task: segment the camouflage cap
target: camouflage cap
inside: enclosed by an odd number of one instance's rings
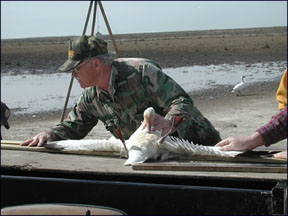
[[[75,39],[69,41],[68,60],[61,66],[57,69],[64,72],[72,70],[74,68],[86,59],[90,57],[93,57],[99,55],[108,53],[107,44],[108,43],[101,39],[94,36],[85,36],[85,35],[80,37],[74,38]]]
[[[10,110],[6,104],[1,101],[1,127],[3,124],[5,128],[7,129],[11,128],[10,127],[8,123],[8,119],[10,116]]]

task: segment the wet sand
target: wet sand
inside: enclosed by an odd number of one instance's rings
[[[153,59],[160,63],[162,67],[173,67],[199,65],[219,64],[241,62],[252,63],[274,61],[287,61],[287,28],[266,28],[264,29],[254,29],[207,31],[149,34],[121,35],[115,36],[122,57],[141,57]],[[213,89],[203,91],[189,92],[199,110],[206,116],[219,131],[223,139],[231,135],[249,135],[262,125],[266,123],[278,112],[275,94],[280,80],[259,83],[249,87],[247,94],[243,96],[236,96],[231,93],[232,86],[219,86]],[[45,39],[33,39],[4,41],[1,46],[2,51],[1,71],[5,73],[12,69],[16,75],[27,69],[39,74],[38,69],[42,69],[47,73],[57,72],[57,67],[63,63],[67,56],[67,46],[65,42],[70,38]],[[62,107],[57,111],[42,113],[35,115],[12,115],[10,121],[11,128],[8,130],[1,128],[3,138],[11,140],[25,140],[44,130],[48,129],[60,121]],[[100,122],[85,139],[110,137],[110,135]],[[272,149],[286,149],[286,140],[270,147]]]

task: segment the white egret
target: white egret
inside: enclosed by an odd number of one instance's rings
[[[244,82],[244,80],[245,76],[243,74],[241,77],[241,82],[235,85],[233,88],[232,92],[235,93],[236,93],[237,96],[242,95],[242,91],[247,85],[248,84]]]

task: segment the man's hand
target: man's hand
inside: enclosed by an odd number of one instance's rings
[[[246,151],[251,150],[259,146],[264,145],[264,140],[261,135],[257,132],[255,132],[255,133],[249,136],[241,137],[229,137],[221,141],[214,146],[221,147],[220,150],[225,151]]]
[[[39,147],[44,145],[47,141],[51,141],[51,136],[49,132],[46,131],[42,132],[38,134],[31,139],[25,141],[19,144],[22,146],[27,146],[32,147],[37,146]]]
[[[273,155],[274,158],[283,159],[287,160],[287,151],[283,151],[278,153],[277,153]]]
[[[215,146],[220,147],[221,147],[220,150],[225,151],[246,151],[247,149],[246,142],[244,138],[240,137],[229,137],[225,139],[216,144]]]
[[[172,125],[171,121],[168,120],[161,116],[157,114],[155,114],[155,116],[154,121],[152,126],[153,126],[152,132],[153,130],[153,132],[158,130],[162,130],[162,132],[161,136],[163,136],[167,134],[172,127]]]

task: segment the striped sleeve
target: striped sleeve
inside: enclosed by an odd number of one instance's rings
[[[283,108],[278,114],[272,117],[271,121],[257,130],[257,131],[264,139],[266,143],[265,146],[270,146],[270,145],[275,143],[286,138],[287,138],[287,107]]]

